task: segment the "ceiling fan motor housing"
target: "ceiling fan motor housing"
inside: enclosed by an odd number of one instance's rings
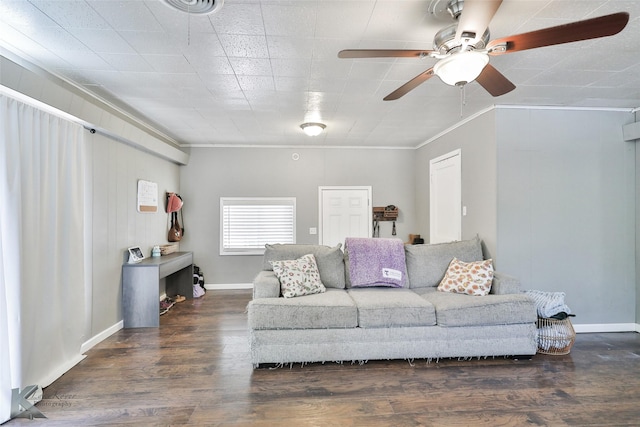
[[[458,52],[463,44],[459,40],[456,41],[457,24],[452,24],[438,31],[434,38],[434,50],[443,55],[446,54]],[[484,49],[489,42],[490,38],[490,32],[488,27],[482,37],[477,41],[473,43],[467,44],[467,50]],[[475,33],[467,34],[469,40],[473,40]]]
[[[449,0],[449,2],[447,6],[447,11],[450,13],[451,17],[457,20],[462,12],[463,6],[464,4],[464,0]]]

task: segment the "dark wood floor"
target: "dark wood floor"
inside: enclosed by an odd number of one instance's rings
[[[424,360],[371,362],[361,365],[326,363],[279,369],[253,369],[249,361],[245,310],[251,291],[209,291],[203,299],[180,303],[161,318],[161,327],[121,330],[90,350],[83,361],[44,390],[44,399],[36,406],[47,416],[46,420],[15,419],[5,425],[89,426],[98,425],[300,426],[640,426],[640,333],[579,334],[571,353],[565,356],[536,355],[532,360],[491,359],[466,361],[450,360],[428,363]]]

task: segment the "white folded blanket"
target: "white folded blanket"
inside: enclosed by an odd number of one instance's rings
[[[566,294],[563,292],[550,292],[534,290],[525,290],[524,293],[533,299],[536,306],[539,317],[548,318],[553,316],[561,312],[571,314],[571,310],[565,303],[565,298]]]

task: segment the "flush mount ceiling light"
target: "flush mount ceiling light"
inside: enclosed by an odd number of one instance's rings
[[[461,86],[473,81],[480,75],[482,71],[489,61],[488,55],[484,53],[471,51],[466,51],[453,54],[439,61],[433,68],[434,73],[445,83],[452,86]]]
[[[300,125],[300,128],[304,131],[306,135],[311,136],[317,136],[322,133],[322,132],[326,127],[326,125],[321,123],[313,122],[308,122]]]
[[[224,0],[163,0],[164,3],[169,6],[180,11],[192,14],[208,14],[216,12],[222,7]]]

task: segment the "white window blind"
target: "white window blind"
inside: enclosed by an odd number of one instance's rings
[[[220,201],[220,216],[221,220],[220,229],[220,255],[248,255],[263,254],[265,244],[286,243],[295,243],[296,239],[295,231],[296,227],[295,215],[296,209],[296,198],[228,198],[222,197]]]

